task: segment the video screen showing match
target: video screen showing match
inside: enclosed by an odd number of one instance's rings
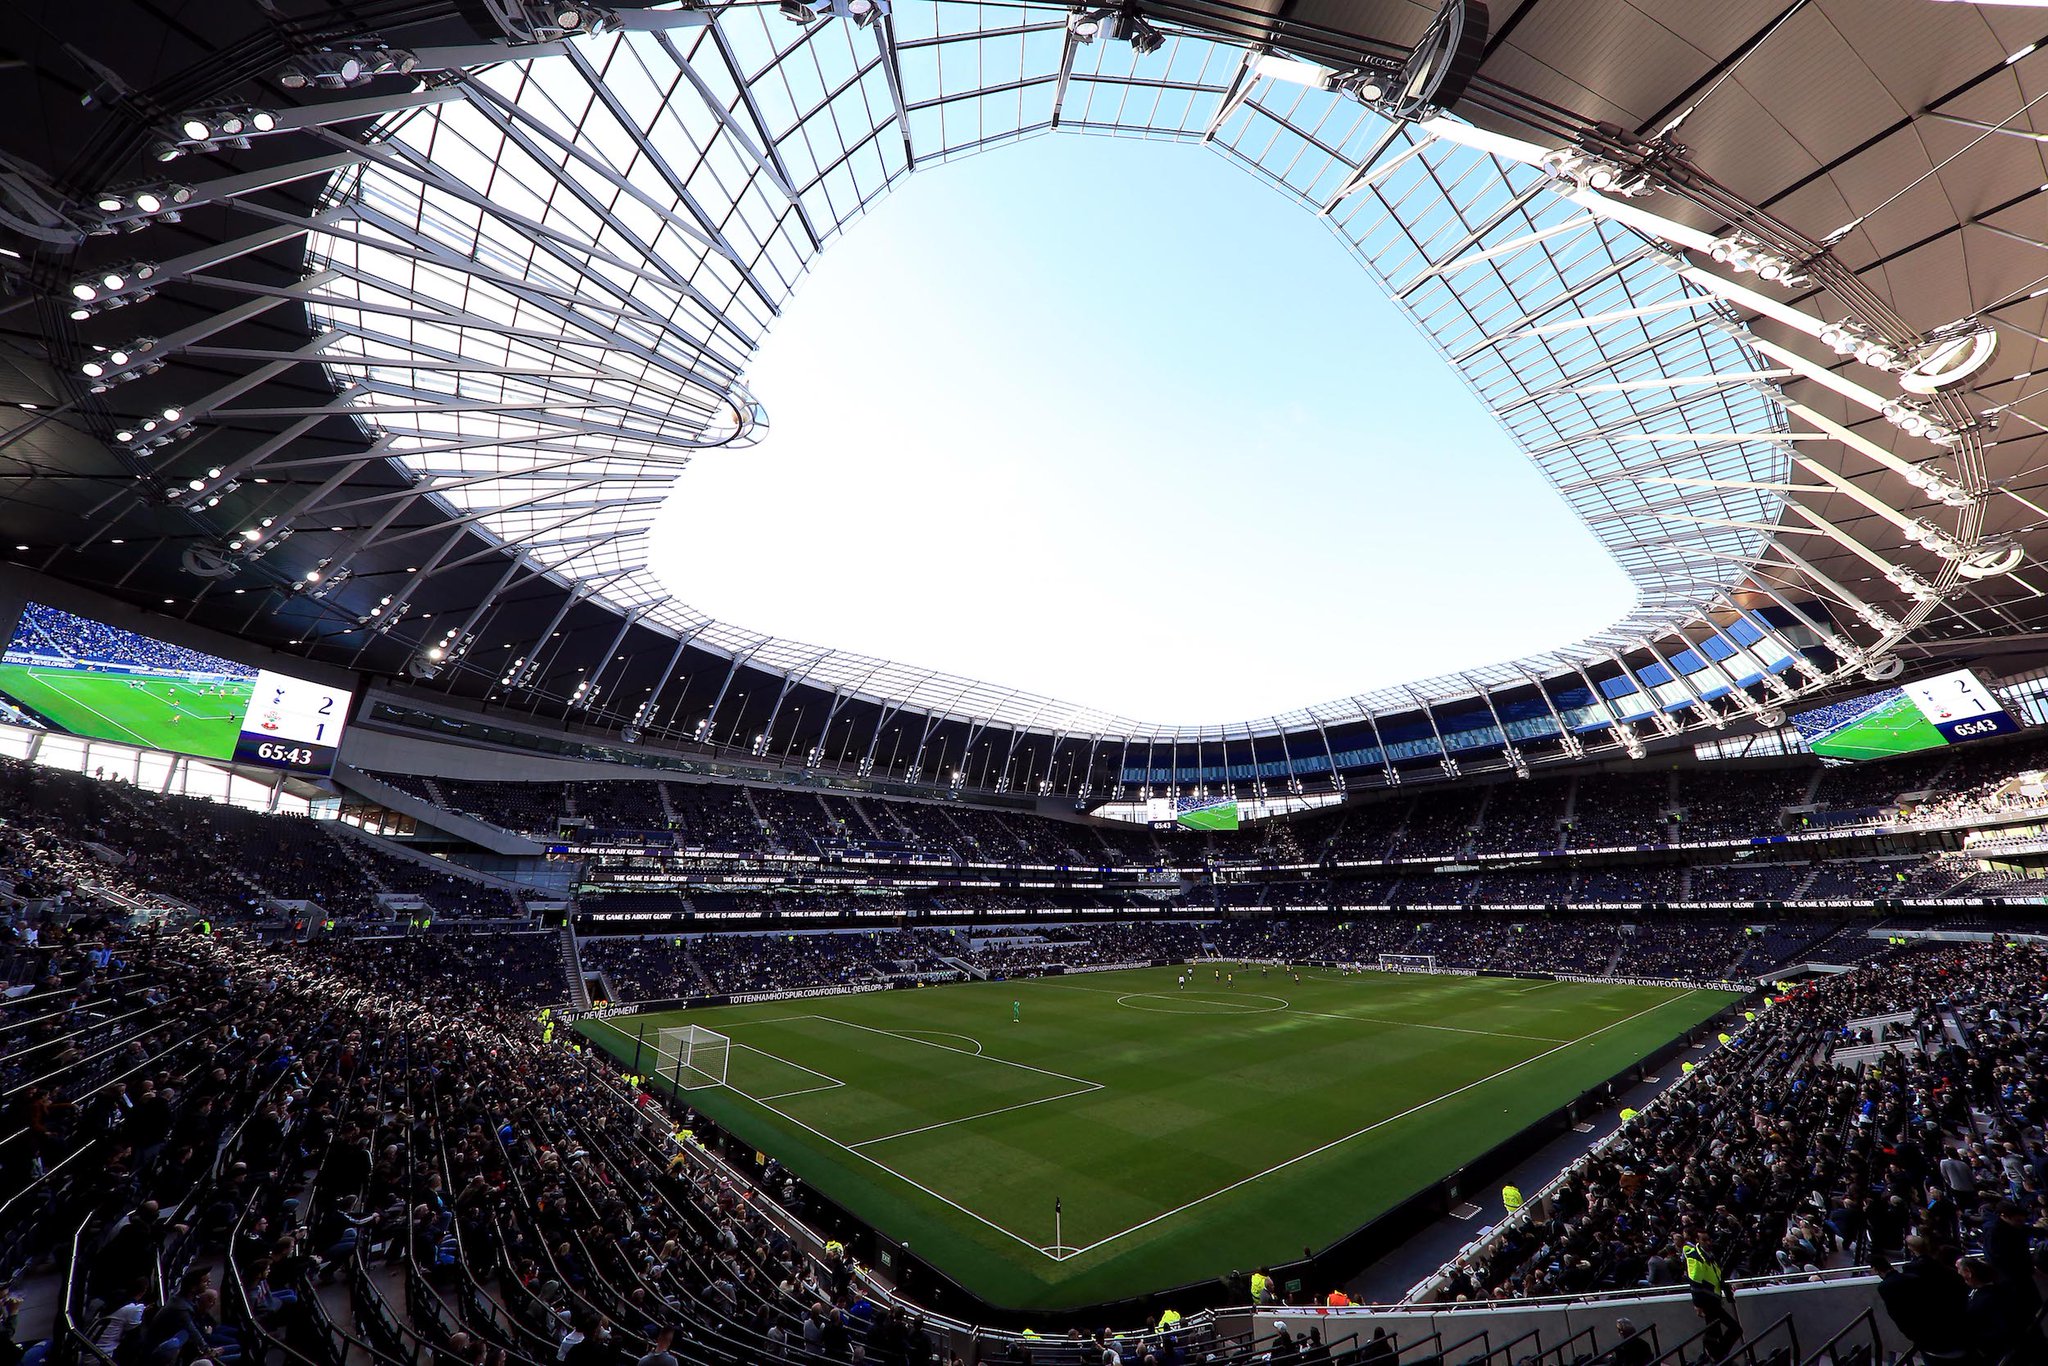
[[[0,721],[223,761],[321,774],[330,772],[352,700],[352,693],[197,651],[33,601],[24,608],[0,663]]]

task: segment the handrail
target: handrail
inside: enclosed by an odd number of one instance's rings
[[[1538,1351],[1541,1347],[1540,1328],[1532,1326],[1507,1341],[1492,1348],[1488,1355],[1488,1366],[1492,1366],[1492,1359],[1496,1356],[1500,1358],[1502,1366],[1511,1366],[1516,1359],[1514,1349],[1524,1342],[1534,1338]]]
[[[1558,1366],[1564,1366],[1568,1359],[1566,1354],[1581,1337],[1585,1338],[1587,1352],[1597,1356],[1599,1352],[1597,1326],[1589,1324],[1546,1348],[1541,1349],[1536,1355],[1538,1366],[1547,1359],[1554,1360]],[[1574,1358],[1581,1353],[1573,1352]]]
[[[329,1350],[325,1362],[317,1362],[293,1346],[281,1335],[272,1330],[255,1312],[249,1300],[247,1281],[231,1250],[239,1245],[243,1228],[254,1207],[253,1201],[245,1206],[232,1227],[229,1242],[230,1254],[224,1258],[224,1280],[233,1292],[232,1304],[239,1310],[238,1317],[241,1326],[253,1336],[261,1338],[280,1351],[287,1366],[341,1366],[346,1352],[336,1352],[331,1334],[323,1337]],[[293,1294],[310,1294],[310,1288],[294,1287]],[[259,1359],[267,1359],[267,1352],[256,1354]]]
[[[77,1059],[54,1072],[24,1082],[14,1087],[0,1092],[0,1099],[4,1099],[35,1086],[46,1084],[51,1078],[71,1069],[123,1048],[133,1040],[130,1036]],[[154,1009],[164,1009],[186,998],[179,996]]]
[[[98,1140],[90,1139],[80,1145],[58,1163],[47,1167],[42,1174],[0,1203],[0,1219],[4,1217],[19,1199],[42,1187],[58,1171],[85,1152],[91,1150]],[[164,1057],[203,1036],[211,1025],[199,1029],[136,1066],[103,1081],[88,1091],[75,1098],[73,1103],[90,1098],[113,1084],[160,1062]],[[31,1131],[26,1126],[0,1139],[0,1146],[4,1146]]]
[[[68,1043],[82,1036],[100,1031],[136,1016],[149,1014],[163,1007],[148,1004],[118,1015],[98,1020],[66,1034],[53,1036],[28,1045],[10,1050],[10,1057],[17,1060],[27,1055],[52,1046]],[[40,1078],[1,1094],[10,1095],[26,1086],[38,1084],[48,1078]]]
[[[1787,1312],[1767,1326],[1747,1335],[1722,1361],[1734,1361],[1739,1354],[1748,1366],[1758,1366],[1757,1344],[1783,1328],[1789,1345],[1791,1362],[1796,1363],[1800,1361],[1797,1331],[1791,1312]]]
[[[1485,1363],[1493,1354],[1487,1346],[1490,1339],[1489,1329],[1482,1328],[1453,1344],[1440,1348],[1438,1355],[1447,1363],[1462,1359],[1454,1355],[1466,1348],[1476,1341],[1482,1344],[1480,1360]]]
[[[78,1326],[75,1313],[78,1268],[81,1264],[80,1247],[86,1229],[95,1219],[96,1209],[88,1209],[74,1229],[71,1240],[71,1254],[64,1277],[60,1318],[65,1334],[80,1361],[88,1355],[101,1366],[116,1366],[113,1359],[99,1349],[94,1339]]]
[[[458,1253],[458,1270],[464,1282],[463,1299],[470,1312],[464,1315],[464,1320],[471,1330],[484,1334],[509,1353],[528,1340],[544,1349],[543,1355],[554,1352],[556,1346],[523,1324],[514,1313],[497,1298],[488,1293],[477,1275],[475,1263],[470,1254],[462,1219],[458,1212],[449,1225],[456,1242]],[[445,1186],[453,1191],[453,1173],[449,1166],[440,1096],[429,1086],[426,1093],[432,1115],[435,1153]],[[492,1255],[502,1261],[502,1250],[494,1248]],[[480,1317],[489,1325],[488,1330],[476,1321]]]
[[[1868,1330],[1870,1341],[1870,1354],[1868,1361],[1874,1366],[1882,1358],[1883,1342],[1875,1315],[1876,1305],[1867,1307],[1858,1315],[1840,1328],[1801,1362],[1798,1366],[1820,1366],[1824,1362],[1839,1362],[1840,1356],[1836,1349],[1846,1338],[1860,1326]]]
[[[74,1010],[115,1003],[115,997],[99,997],[89,1001],[75,1003],[63,1009],[50,1011],[37,1016],[0,1023],[0,1034],[64,1016]],[[0,1006],[13,1007],[28,1001],[44,999],[84,989],[74,986],[51,992],[27,994],[12,998],[0,998]],[[95,985],[110,986],[116,982],[140,979],[147,975],[139,973],[130,973],[118,978],[103,979]]]

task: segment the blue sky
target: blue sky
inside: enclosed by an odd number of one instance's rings
[[[1056,134],[914,175],[822,256],[748,374],[774,425],[766,442],[746,452],[704,452],[681,478],[656,536],[654,566],[682,601],[746,628],[976,676],[1154,722],[1190,724],[1243,719],[1567,643],[1623,614],[1633,598],[1625,578],[1445,364],[1313,216],[1203,148]]]

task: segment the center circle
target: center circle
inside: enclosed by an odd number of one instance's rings
[[[1120,1007],[1152,1013],[1226,1015],[1270,1013],[1288,1009],[1291,1004],[1283,998],[1257,993],[1226,997],[1192,995],[1177,993],[1130,993],[1118,996],[1115,1001]],[[1272,1003],[1262,1006],[1238,1006],[1239,1001],[1258,1001]]]

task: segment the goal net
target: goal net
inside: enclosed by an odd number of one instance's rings
[[[726,1084],[730,1044],[727,1036],[699,1026],[690,1025],[659,1030],[657,1041],[657,1074],[672,1081],[678,1090],[690,1090]]]
[[[1437,960],[1434,954],[1407,954],[1382,952],[1379,956],[1379,966],[1382,971],[1409,971],[1434,972],[1437,968]]]

